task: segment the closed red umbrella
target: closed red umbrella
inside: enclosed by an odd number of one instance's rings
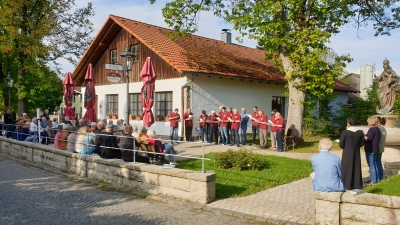
[[[142,79],[143,85],[141,91],[141,95],[143,110],[143,125],[147,127],[150,127],[154,122],[154,118],[153,113],[151,109],[153,105],[154,97],[155,86],[156,74],[151,60],[149,56],[145,62],[141,72],[140,75]]]
[[[73,120],[75,119],[75,113],[72,107],[75,84],[74,80],[73,80],[71,72],[68,72],[65,77],[63,82],[64,100],[65,108],[64,112],[64,116],[69,116],[70,119]]]
[[[95,79],[93,73],[93,68],[92,64],[89,64],[87,70],[85,77],[85,81],[86,85],[84,99],[84,106],[86,110],[86,112],[83,118],[85,119],[89,119],[91,122],[95,122],[97,120],[96,113],[94,108],[95,104],[95,98],[96,94],[95,89]]]

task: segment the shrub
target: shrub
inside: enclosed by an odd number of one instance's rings
[[[215,166],[216,166],[222,169],[230,169],[230,168],[238,170],[249,169],[257,170],[261,170],[263,169],[265,164],[265,160],[261,155],[255,154],[250,151],[241,149],[242,150],[234,151],[230,149],[225,152],[223,152],[215,153],[214,162]]]

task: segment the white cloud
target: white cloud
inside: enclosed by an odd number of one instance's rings
[[[359,73],[359,67],[366,64],[375,65],[378,71],[381,71],[382,65],[382,61],[386,58],[390,60],[392,68],[400,75],[400,44],[397,43],[400,38],[400,31],[393,32],[392,36],[384,36],[374,37],[370,28],[360,32],[361,40],[357,35],[357,30],[350,28],[343,28],[341,33],[331,38],[331,47],[339,54],[349,54],[355,60],[347,66],[347,70]],[[163,27],[168,27],[164,21],[161,11],[167,0],[157,0],[155,4],[151,5],[148,0],[126,0],[122,1],[98,0],[91,0],[96,10],[95,15],[91,20],[94,24],[94,31],[92,35],[94,37],[102,26],[110,14],[128,18],[139,21]],[[195,34],[214,39],[219,39],[222,28],[232,29],[232,25],[225,22],[210,13],[201,13],[199,17],[199,31]],[[75,67],[64,60],[60,60],[64,73],[73,70]],[[242,45],[251,47],[255,47],[258,42],[244,38]],[[235,37],[239,36],[239,32],[232,30],[232,39],[235,43]],[[78,6],[86,5],[88,1],[78,1]]]

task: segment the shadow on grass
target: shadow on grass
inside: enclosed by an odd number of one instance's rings
[[[379,194],[381,194],[383,190],[381,189],[383,188],[373,188],[367,191],[370,193]]]

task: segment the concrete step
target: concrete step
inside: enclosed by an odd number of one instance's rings
[[[395,169],[400,170],[400,161],[396,161],[394,162],[386,162],[382,163],[385,165],[383,165],[385,169]]]

